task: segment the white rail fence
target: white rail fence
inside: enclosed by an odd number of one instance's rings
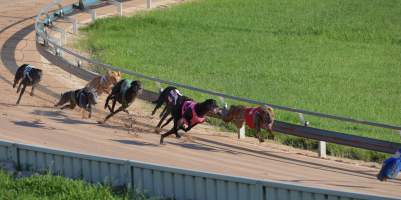
[[[301,185],[273,181],[261,180],[195,171],[171,167],[167,167],[138,161],[117,159],[58,150],[36,146],[22,144],[4,141],[0,141],[0,161],[13,161],[19,168],[39,172],[43,172],[47,171],[67,177],[75,179],[82,179],[88,182],[95,183],[101,183],[113,186],[126,186],[130,188],[134,188],[151,196],[156,196],[162,198],[173,198],[179,200],[186,200],[190,199],[197,200],[286,200],[329,200],[333,199],[338,200],[401,200],[401,198],[396,198],[339,191],[301,186]]]

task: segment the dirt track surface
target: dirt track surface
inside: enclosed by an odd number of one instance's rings
[[[207,125],[202,125],[193,129],[191,133],[193,141],[186,138],[181,139],[165,138],[166,145],[159,146],[159,136],[153,132],[153,128],[159,118],[150,116],[151,105],[141,101],[135,102],[131,107],[134,121],[132,130],[125,127],[130,118],[124,113],[111,120],[105,125],[100,125],[95,122],[101,119],[107,114],[99,107],[99,111],[94,113],[94,119],[82,119],[81,114],[77,111],[60,110],[52,107],[57,100],[55,96],[66,90],[81,87],[85,82],[65,72],[53,64],[40,54],[42,47],[35,44],[35,40],[32,17],[38,12],[39,8],[51,1],[19,1],[3,1],[0,10],[0,44],[1,52],[0,75],[0,88],[2,96],[0,100],[0,139],[44,146],[85,153],[89,153],[127,159],[131,159],[172,166],[239,176],[292,182],[306,185],[350,191],[395,196],[400,196],[401,181],[397,180],[385,183],[378,182],[375,177],[378,169],[355,164],[351,164],[317,158],[308,153],[268,142],[260,146],[252,137],[241,141],[236,140],[234,135],[222,132],[217,129]],[[17,67],[24,63],[29,63],[45,70],[43,80],[34,97],[29,96],[29,88],[19,106],[15,106],[17,95],[11,85],[13,74]]]

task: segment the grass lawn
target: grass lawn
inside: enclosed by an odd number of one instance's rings
[[[85,36],[78,42],[78,47],[90,52],[95,58],[109,64],[127,68],[145,74],[216,91],[263,101],[268,103],[390,124],[401,124],[401,1],[395,0],[327,0],[323,1],[317,0],[195,0],[190,2],[168,8],[140,13],[131,17],[121,17],[101,19],[83,30]],[[315,127],[399,142],[399,135],[392,131],[305,116],[307,120]],[[276,110],[278,120],[298,123],[298,115]],[[183,90],[186,95],[201,99],[208,97],[201,94]],[[145,88],[154,89],[155,83],[145,82]]]
[[[20,179],[16,179],[1,170],[0,171],[0,199],[19,200],[45,200],[49,199],[66,200],[115,200],[136,199],[138,200],[147,199],[142,195],[137,194],[131,197],[127,192],[118,191],[120,192],[112,191],[109,187],[98,185],[93,185],[85,183],[83,181],[67,179],[60,176],[44,175],[37,175]]]

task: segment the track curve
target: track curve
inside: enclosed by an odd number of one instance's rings
[[[81,119],[80,113],[75,111],[63,111],[53,108],[56,98],[60,92],[82,86],[85,81],[69,74],[57,66],[57,60],[52,60],[50,55],[46,55],[41,46],[36,45],[32,18],[42,6],[51,2],[42,0],[33,2],[29,0],[19,0],[11,2],[7,1],[0,9],[0,45],[1,53],[0,76],[0,87],[2,94],[0,101],[0,139],[87,153],[138,160],[160,164],[233,175],[301,183],[307,185],[336,189],[394,196],[399,197],[400,180],[383,183],[376,180],[375,175],[379,169],[360,165],[315,158],[314,154],[271,143],[259,145],[251,137],[239,142],[234,136],[207,125],[203,125],[194,129],[191,133],[193,140],[168,138],[165,146],[158,145],[159,136],[153,133],[153,127],[158,119],[150,116],[151,105],[141,101],[135,102],[131,109],[135,120],[132,130],[125,128],[127,115],[122,114],[117,118],[112,120],[106,125],[97,125],[96,120],[103,118],[106,114],[100,109],[95,114],[94,119]],[[31,63],[45,70],[43,81],[35,97],[24,96],[19,106],[15,106],[17,95],[11,85],[14,70],[23,63]],[[144,6],[138,1],[134,1],[132,5]]]

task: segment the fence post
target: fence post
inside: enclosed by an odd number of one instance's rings
[[[48,34],[46,30],[44,28],[43,34],[44,32],[45,38],[42,38],[44,42],[43,42],[45,47],[48,47],[49,45],[48,40],[47,42],[48,38]]]
[[[160,93],[164,90],[163,89],[160,82],[156,81],[155,83],[157,88],[159,89],[159,93]]]
[[[326,152],[326,142],[324,141],[319,141],[319,147],[318,154],[320,158],[325,158],[327,157]]]
[[[61,39],[60,37],[61,42],[60,42],[62,45],[63,46],[67,43],[66,39],[66,35],[64,29],[61,33]]]
[[[73,33],[76,34],[78,31],[78,27],[77,20],[78,19],[74,18],[72,20],[73,29]]]
[[[63,57],[62,56],[62,50],[60,48],[56,47],[55,48],[55,55]],[[64,46],[62,44],[62,39],[60,38],[59,42],[58,40],[58,45],[60,46]]]
[[[120,2],[118,7],[117,8],[119,15],[119,16],[123,16],[123,4],[124,3]]]
[[[36,43],[40,44],[39,43],[39,33],[37,31],[35,34],[35,39]]]
[[[238,139],[244,139],[245,137],[245,123],[243,123],[242,127],[237,131],[239,131],[238,134]]]
[[[78,68],[81,68],[82,64],[82,61],[80,59],[76,59],[76,64]]]
[[[149,10],[152,6],[152,0],[147,0],[147,7]]]
[[[91,14],[92,24],[96,19],[96,10],[91,9],[87,9],[86,11],[85,9],[85,12]]]
[[[326,142],[324,141],[319,141],[318,148],[318,156],[321,158],[325,158],[327,157],[326,152],[327,152],[326,149]],[[305,120],[304,115],[302,113],[298,113],[299,117],[300,120],[302,125],[306,127],[310,126],[309,125],[309,122]]]

